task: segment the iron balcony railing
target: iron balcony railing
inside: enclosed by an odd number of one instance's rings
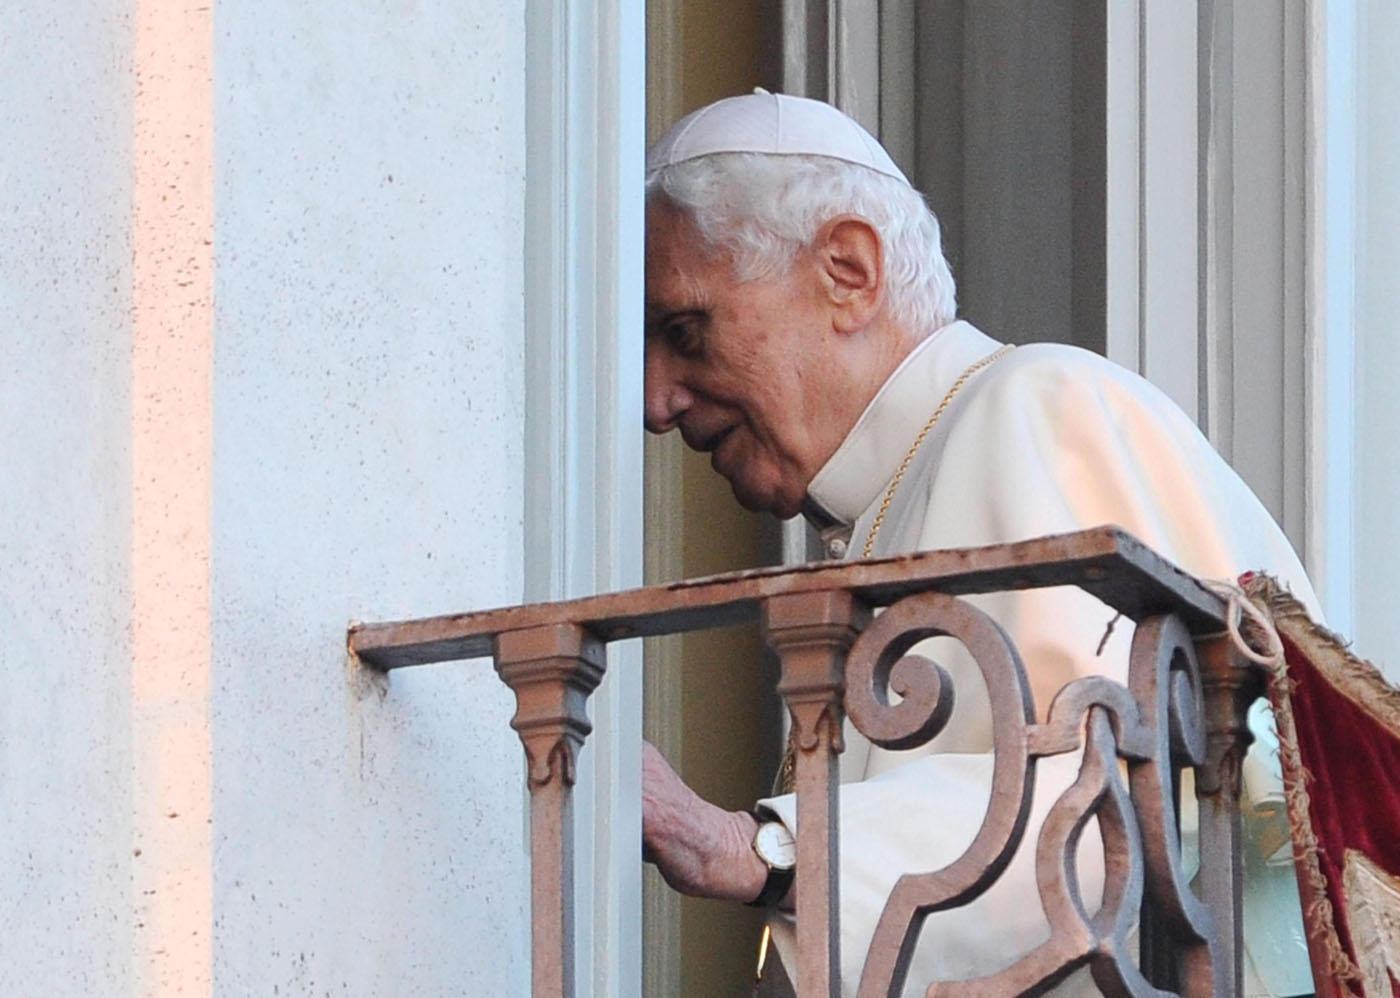
[[[351,628],[349,646],[364,664],[381,670],[489,656],[518,699],[513,725],[525,746],[530,800],[533,989],[535,997],[574,995],[570,797],[577,756],[590,730],[585,703],[604,675],[607,642],[757,621],[782,664],[778,689],[790,711],[794,734],[799,837],[796,886],[797,992],[802,997],[840,994],[836,824],[839,802],[837,763],[844,717],[875,744],[897,749],[925,744],[946,723],[953,701],[947,677],[932,669],[900,670],[901,697],[889,696],[895,664],[921,639],[948,634],[965,644],[987,681],[996,742],[990,803],[981,828],[964,854],[938,872],[905,874],[897,883],[877,927],[859,987],[861,998],[898,994],[925,915],[969,903],[998,879],[1025,835],[1037,759],[1083,750],[1079,776],[1034,830],[1039,898],[1051,923],[1051,938],[997,975],[929,991],[962,995],[1031,995],[1083,966],[1109,995],[1234,996],[1241,988],[1241,881],[1240,760],[1247,745],[1246,710],[1262,689],[1262,676],[1228,638],[1227,601],[1122,531],[1106,528],[976,549],[935,551],[881,560],[750,571],[580,599]],[[1061,689],[1040,724],[1020,658],[1002,630],[963,596],[1065,585],[1079,586],[1136,623],[1126,687],[1101,676],[1079,678]],[[1177,843],[1177,775],[1193,766],[1199,806],[1200,895],[1188,885]],[[1079,899],[1072,854],[1088,819],[1098,818],[1106,870],[1102,904],[1090,914]]]

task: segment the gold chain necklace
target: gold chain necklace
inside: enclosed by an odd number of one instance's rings
[[[896,492],[913,459],[944,412],[957,394],[973,376],[1013,349],[1013,344],[1004,344],[995,351],[972,364],[956,379],[914,440],[889,485],[866,540],[861,558],[869,558],[877,535]],[[790,732],[775,782],[778,793],[786,794],[794,791],[796,754],[793,738]],[[760,943],[757,964],[756,982],[762,982],[772,929],[765,923]]]
[[[870,557],[875,539],[894,496],[913,459],[942,415],[960,390],[974,375],[1012,350],[1015,345],[1005,344],[992,353],[973,363],[956,379],[917,436],[892,479],[867,537],[861,557],[865,559]],[[791,793],[795,783],[795,750],[790,737],[783,755],[775,782],[776,791],[781,794]]]
[[[974,375],[1013,349],[1014,344],[1004,344],[994,352],[973,363],[957,378],[933,412],[913,442],[891,481],[865,541],[861,557],[865,559],[871,556],[875,540],[894,497],[912,461],[940,418],[958,393]]]

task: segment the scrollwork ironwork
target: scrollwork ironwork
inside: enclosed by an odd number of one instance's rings
[[[1215,994],[1211,912],[1189,887],[1181,859],[1176,798],[1178,768],[1203,764],[1206,754],[1202,677],[1190,632],[1178,618],[1160,615],[1141,622],[1134,636],[1127,687],[1102,676],[1082,677],[1063,688],[1052,703],[1045,723],[1036,725],[1024,667],[1005,633],[989,618],[963,600],[930,592],[902,600],[880,616],[852,647],[847,670],[847,710],[859,731],[881,746],[906,749],[928,742],[949,722],[954,694],[947,674],[933,665],[910,663],[909,651],[926,638],[947,635],[962,641],[987,682],[992,704],[995,757],[991,804],[973,843],[957,860],[931,874],[906,874],[897,882],[878,925],[859,989],[863,998],[899,993],[926,915],[972,901],[1001,875],[1025,832],[1038,759],[1082,751],[1077,778],[1054,802],[1036,834],[1035,870],[1041,902],[1052,930],[1050,938],[1003,970],[976,980],[933,983],[927,995],[1038,994],[1084,967],[1107,995],[1161,996],[1180,981],[1182,995]],[[1076,854],[1092,822],[1103,844],[1104,889],[1098,907],[1090,913],[1081,896]],[[1133,944],[1146,897],[1154,915],[1147,929],[1168,942],[1171,960],[1139,968]]]
[[[847,710],[858,730],[879,745],[907,748],[925,743],[937,734],[951,714],[951,683],[941,670],[896,669],[896,665],[919,640],[946,635],[961,641],[980,670],[990,694],[993,731],[998,749],[994,761],[989,810],[972,842],[960,857],[935,872],[905,874],[897,881],[876,928],[858,993],[863,996],[899,993],[923,920],[932,912],[957,906],[979,895],[999,877],[1014,854],[1028,822],[1033,789],[1033,769],[1028,753],[1028,730],[1034,719],[1034,706],[1023,666],[1008,636],[992,618],[964,600],[932,591],[905,598],[887,608],[857,639],[847,659]],[[902,701],[891,703],[888,686],[898,674]]]

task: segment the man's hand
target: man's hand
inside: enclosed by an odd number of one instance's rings
[[[757,897],[766,881],[767,867],[751,848],[758,824],[747,812],[728,812],[702,799],[687,786],[654,746],[644,741],[642,761],[642,797],[643,859],[656,865],[666,882],[680,893],[701,897],[748,902]]]

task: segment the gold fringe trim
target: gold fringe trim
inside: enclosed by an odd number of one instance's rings
[[[1260,574],[1250,578],[1244,586],[1247,595],[1272,618],[1276,628],[1301,648],[1307,649],[1310,657],[1329,683],[1360,709],[1400,737],[1400,690],[1390,684],[1375,665],[1354,655],[1342,637],[1312,620],[1304,606],[1272,576]]]
[[[1309,785],[1314,778],[1302,763],[1291,699],[1294,690],[1283,663],[1268,669],[1268,690],[1278,734],[1281,760],[1286,779],[1285,800],[1292,831],[1295,864],[1302,889],[1307,935],[1326,956],[1328,974],[1334,982],[1363,987],[1362,972],[1342,946],[1337,935],[1335,914],[1327,892],[1327,882],[1318,862],[1319,845],[1311,823]],[[1277,630],[1306,653],[1330,682],[1356,703],[1353,688],[1378,682],[1392,693],[1396,717],[1400,718],[1400,694],[1390,689],[1373,666],[1354,657],[1339,636],[1314,622],[1300,603],[1270,575],[1256,574],[1243,581],[1243,588],[1252,601],[1272,619]],[[1248,632],[1258,626],[1246,618],[1242,628],[1256,648],[1267,644]],[[1325,993],[1318,981],[1320,995]]]

